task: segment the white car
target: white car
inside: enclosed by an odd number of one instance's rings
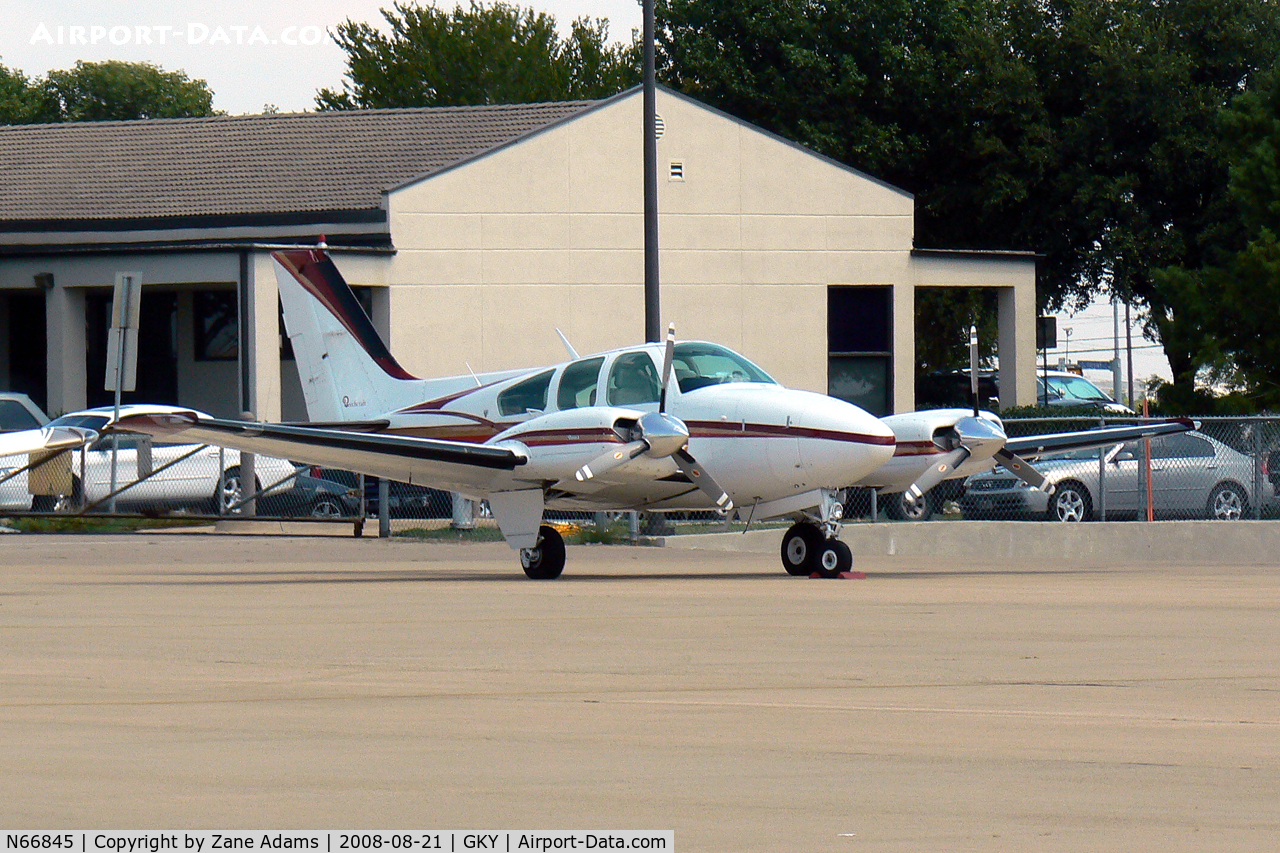
[[[117,507],[138,510],[185,508],[194,511],[229,511],[242,497],[239,451],[186,443],[168,443],[140,435],[118,433],[118,454],[116,466],[116,488],[143,478],[139,483],[116,496]],[[82,451],[69,451],[67,459],[71,470],[71,494],[30,496],[26,472],[0,485],[0,508],[15,510],[62,511],[97,502],[109,496],[111,483],[112,436],[104,434]],[[256,487],[269,486],[267,494],[276,494],[292,488],[296,466],[286,460],[257,456],[255,460]],[[100,432],[112,422],[113,407],[102,407],[64,415],[50,422],[47,427],[78,427]],[[155,405],[133,404],[121,406],[120,416],[193,411],[187,408]],[[0,458],[0,478],[28,463],[26,454]]]

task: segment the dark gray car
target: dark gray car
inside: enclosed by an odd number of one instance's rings
[[[1249,515],[1254,504],[1254,459],[1199,431],[1151,438],[1152,497],[1155,514],[1167,518],[1205,517],[1232,521]],[[1046,457],[1033,464],[1055,488],[1052,496],[1030,486],[1000,468],[968,478],[960,504],[965,518],[1028,518],[1083,522],[1096,518],[1100,495],[1098,450],[1083,450]],[[1134,517],[1145,511],[1146,494],[1142,440],[1115,446],[1106,454],[1105,475],[1107,517]],[[1260,498],[1266,504],[1275,500],[1274,485],[1264,476]]]

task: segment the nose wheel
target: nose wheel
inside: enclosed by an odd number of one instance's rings
[[[809,522],[801,522],[792,526],[784,535],[781,548],[782,564],[787,573],[794,576],[809,576],[816,574],[832,578],[852,570],[852,552],[847,545],[838,539],[826,537],[821,529]]]

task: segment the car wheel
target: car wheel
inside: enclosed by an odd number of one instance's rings
[[[1049,511],[1049,519],[1064,522],[1079,522],[1091,520],[1092,515],[1091,500],[1087,489],[1079,483],[1074,481],[1068,481],[1057,486],[1051,499]]]
[[[1227,482],[1218,484],[1213,490],[1208,501],[1208,513],[1210,518],[1216,520],[1238,520],[1247,516],[1249,507],[1247,496],[1243,488],[1234,483]]]
[[[886,512],[892,519],[907,521],[929,521],[937,509],[937,499],[932,490],[924,494],[919,501],[912,501],[908,499],[906,492],[887,496]]]
[[[225,472],[219,489],[215,491],[214,499],[219,514],[225,514],[233,512],[242,512],[243,506],[233,510],[229,509],[239,502],[243,497],[240,471],[239,467],[232,467]],[[255,475],[255,492],[261,492],[260,481]]]
[[[343,509],[339,502],[334,498],[321,496],[313,502],[310,509],[310,516],[314,518],[323,519],[338,519],[344,517]]]

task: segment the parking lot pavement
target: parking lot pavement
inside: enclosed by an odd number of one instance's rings
[[[672,828],[680,851],[1273,850],[1280,826],[1280,576],[1275,567],[984,565],[870,557],[866,581],[814,581],[784,576],[775,556],[587,546],[573,548],[561,581],[528,582],[507,547],[284,536],[5,536],[0,550],[0,823],[21,828]]]

